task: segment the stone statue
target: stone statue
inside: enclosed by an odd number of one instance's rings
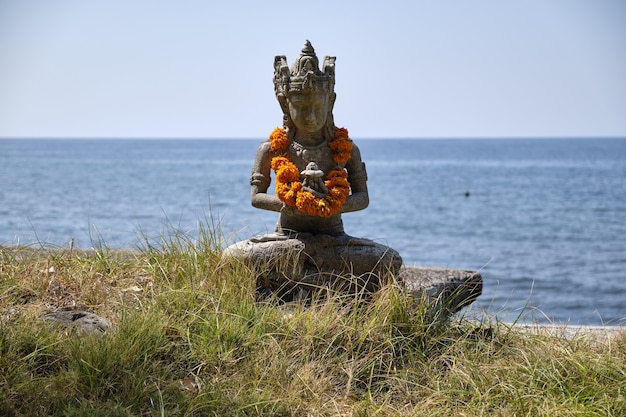
[[[340,235],[344,232],[340,213],[365,209],[369,203],[365,166],[362,162],[358,147],[349,139],[347,129],[335,128],[332,112],[335,99],[334,86],[334,57],[325,57],[323,73],[318,68],[318,59],[311,44],[307,41],[300,56],[289,71],[285,56],[277,56],[274,63],[275,69],[274,83],[276,95],[284,115],[284,127],[275,129],[270,136],[270,140],[262,143],[257,152],[251,180],[252,203],[255,207],[280,212],[277,232],[288,234],[294,232],[324,233],[330,235]],[[276,173],[276,195],[268,194],[271,169]],[[309,171],[318,171],[317,180],[310,177]],[[316,183],[317,187],[311,187],[308,183]]]
[[[369,205],[366,168],[357,145],[349,138],[347,129],[335,127],[332,111],[336,96],[334,92],[335,74],[335,57],[325,57],[322,71],[312,45],[307,40],[300,55],[289,69],[285,56],[276,56],[274,63],[274,83],[275,93],[283,113],[283,127],[274,129],[269,138],[258,148],[251,175],[251,202],[254,207],[279,212],[275,233],[236,243],[225,250],[225,256],[237,256],[254,266],[259,275],[259,287],[288,298],[298,291],[330,286],[336,287],[350,282],[349,288],[359,287],[374,290],[380,286],[380,281],[398,272],[403,262],[397,251],[370,240],[351,237],[344,232],[341,214],[364,209]],[[276,182],[272,193],[270,189],[272,173]]]

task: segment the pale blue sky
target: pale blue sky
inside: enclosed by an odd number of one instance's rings
[[[349,129],[353,138],[382,137],[513,137],[626,136],[626,0],[430,1],[320,1],[62,0],[0,0],[0,137],[214,137],[263,138],[283,119],[274,95],[272,81],[274,55],[286,55],[290,64],[309,38],[321,59],[326,55],[337,55],[335,122]]]

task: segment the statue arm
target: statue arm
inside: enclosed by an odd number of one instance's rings
[[[369,196],[367,186],[367,175],[365,165],[362,161],[360,151],[357,146],[353,144],[353,148],[351,153],[351,157],[346,164],[345,168],[348,172],[348,178],[351,188],[351,195],[349,195],[342,209],[342,212],[350,212],[365,209],[369,204]]]
[[[257,150],[250,180],[251,188],[251,203],[254,207],[267,210],[279,212],[284,205],[275,195],[267,194],[271,181],[270,176],[272,155],[269,140],[261,144]]]

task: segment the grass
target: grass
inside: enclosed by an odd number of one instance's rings
[[[527,333],[487,318],[473,321],[462,315],[439,319],[392,283],[372,297],[356,294],[320,293],[311,305],[281,305],[271,300],[257,300],[253,274],[241,263],[222,260],[218,234],[202,229],[198,240],[176,232],[134,250],[114,251],[101,245],[92,251],[20,247],[0,247],[0,415],[15,416],[59,415],[66,416],[523,416],[626,416],[626,333],[601,340],[582,334],[571,338]],[[115,330],[101,335],[83,334],[68,328],[52,327],[40,318],[44,312],[63,307],[87,309],[114,322]]]

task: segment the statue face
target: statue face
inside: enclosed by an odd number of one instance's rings
[[[297,129],[302,130],[308,133],[314,133],[319,131],[325,126],[329,110],[330,102],[329,94],[318,92],[305,92],[301,93],[293,93],[287,98],[289,114]]]

